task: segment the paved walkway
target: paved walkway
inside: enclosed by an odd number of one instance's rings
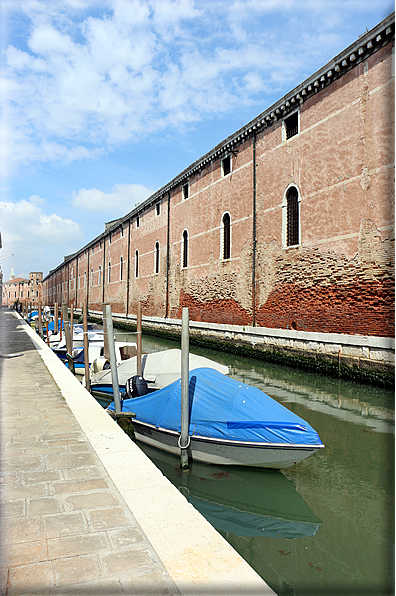
[[[43,343],[14,312],[0,308],[1,440],[1,595],[37,595],[165,595],[188,594],[241,595],[274,594],[271,590],[199,514],[195,511],[79,384]]]

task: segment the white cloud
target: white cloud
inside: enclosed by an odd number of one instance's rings
[[[4,53],[4,63],[0,81],[3,105],[0,165],[5,173],[16,172],[20,166],[40,162],[68,162],[96,157],[111,147],[131,142],[140,142],[151,133],[157,134],[240,108],[260,99],[259,112],[268,105],[267,94],[287,91],[288,84],[294,84],[312,72],[311,62],[316,56],[315,69],[342,48],[341,30],[356,12],[384,11],[388,0],[378,0],[375,8],[366,0],[306,0],[233,0],[58,0],[54,4],[43,0],[3,0],[4,11],[17,16],[24,25]]]
[[[143,201],[153,193],[153,191],[140,184],[121,184],[116,186],[112,193],[106,193],[95,188],[89,189],[81,189],[73,194],[73,199],[72,204],[75,209],[82,209],[97,212],[106,212],[110,215],[115,217],[120,217],[132,210],[135,206]]]
[[[0,212],[0,223],[3,243],[2,254],[7,255],[13,252],[12,262],[17,276],[26,275],[31,271],[41,271],[45,273],[63,260],[63,256],[77,250],[82,240],[82,232],[78,224],[72,220],[44,210],[48,202],[37,196],[33,196],[18,202],[7,202]],[[3,265],[3,270],[7,270],[8,260]]]

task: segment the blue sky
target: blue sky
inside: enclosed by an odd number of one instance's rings
[[[384,0],[171,0],[0,0],[1,39],[0,92],[1,105],[0,170],[0,227],[3,243],[0,262],[6,280],[13,266],[17,276],[27,276],[30,270],[47,272],[104,230],[104,223],[124,215],[200,157],[286,94],[394,10],[394,3]]]

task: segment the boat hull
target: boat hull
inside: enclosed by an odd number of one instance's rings
[[[216,439],[205,437],[190,436],[190,443],[188,447],[189,457],[193,460],[209,464],[258,467],[276,469],[283,469],[294,465],[302,461],[324,447],[324,445],[304,445],[257,443]],[[133,423],[136,440],[173,454],[180,455],[179,438],[179,433],[151,425],[134,419]]]

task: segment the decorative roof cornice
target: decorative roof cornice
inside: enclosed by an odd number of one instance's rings
[[[164,186],[112,225],[107,227],[104,232],[75,253],[65,258],[64,262],[48,274],[52,274],[67,261],[74,258],[136,216],[143,213],[145,209],[162,199],[169,193],[214,162],[232,152],[239,145],[257,133],[270,127],[293,111],[310,98],[365,60],[393,40],[395,36],[395,13],[392,13],[374,28],[362,35],[357,40],[311,76],[246,125],[230,136],[192,164]]]

